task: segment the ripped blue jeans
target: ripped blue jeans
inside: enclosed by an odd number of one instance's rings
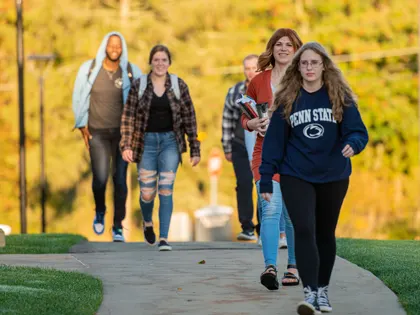
[[[173,188],[177,170],[180,160],[180,156],[177,143],[174,132],[163,132],[159,133],[153,132],[146,132],[144,139],[144,149],[141,161],[138,165],[138,178],[140,186],[140,205],[143,216],[144,222],[152,222],[152,217],[155,197],[157,192],[159,196],[159,226],[160,238],[167,238],[168,236],[173,207]]]

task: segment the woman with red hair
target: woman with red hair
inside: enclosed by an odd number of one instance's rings
[[[260,197],[261,221],[261,239],[265,264],[265,270],[261,275],[260,281],[268,290],[276,290],[280,287],[277,277],[277,254],[279,245],[280,227],[280,222],[283,214],[285,221],[285,229],[288,246],[288,267],[281,282],[285,286],[298,285],[300,281],[297,274],[296,263],[294,251],[294,234],[293,227],[284,204],[280,188],[280,181],[279,174],[275,174],[272,178],[273,184],[273,197],[270,203]],[[265,103],[271,106],[273,99],[273,95],[296,51],[302,46],[302,42],[298,35],[294,30],[286,28],[279,28],[272,36],[268,42],[264,53],[259,56],[258,63],[258,68],[260,72],[250,83],[247,90],[247,95],[254,99],[258,104]],[[253,153],[252,162],[252,171],[259,195],[259,186],[260,178],[259,167],[261,163],[261,156],[264,137],[263,136],[269,122],[268,118],[255,118],[250,120],[243,113],[242,118],[242,124],[245,129],[249,131],[257,130],[257,138]]]

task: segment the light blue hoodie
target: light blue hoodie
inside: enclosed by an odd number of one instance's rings
[[[122,70],[122,74],[123,84],[122,88],[124,105],[125,104],[130,88],[130,80],[127,71],[128,55],[126,43],[124,37],[118,32],[109,32],[104,38],[97,52],[95,65],[88,79],[89,71],[93,60],[89,60],[83,63],[79,69],[75,82],[72,99],[72,104],[75,120],[75,128],[78,128],[86,126],[88,121],[88,114],[90,103],[90,95],[93,84],[102,66],[103,61],[106,56],[106,47],[110,36],[115,35],[120,36],[122,43],[122,53],[120,59],[120,66]],[[133,78],[133,80],[139,78],[142,73],[140,69],[135,65],[131,63]]]

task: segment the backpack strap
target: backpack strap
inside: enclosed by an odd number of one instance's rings
[[[140,77],[140,85],[138,95],[138,96],[139,101],[142,97],[147,87],[147,79],[148,75],[146,74],[142,74]]]
[[[179,81],[177,75],[173,74],[170,74],[171,84],[175,97],[179,100],[181,96],[179,85]]]
[[[130,62],[127,62],[127,73],[130,81],[130,85],[132,85],[133,79],[134,79],[132,67]]]
[[[89,69],[88,75],[87,77],[89,81],[89,78],[95,66],[96,62],[96,58],[95,57],[92,61],[92,62]]]
[[[177,75],[173,74],[170,74],[171,83],[172,89],[177,100],[179,100],[181,96],[179,85],[179,83]],[[140,86],[138,94],[138,99],[140,100],[142,97],[147,87],[147,79],[148,75],[146,74],[144,74],[140,76]]]

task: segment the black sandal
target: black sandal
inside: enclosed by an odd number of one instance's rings
[[[269,290],[278,290],[279,288],[279,283],[277,277],[277,270],[275,266],[274,265],[270,265],[266,267],[265,271],[261,274],[260,278],[261,284],[267,288]]]
[[[300,284],[300,280],[298,276],[291,272],[287,271],[283,273],[285,274],[284,275],[282,279],[282,284],[284,286],[296,286]],[[289,265],[288,264],[287,269],[297,269],[296,266],[297,265]],[[296,280],[293,282],[284,282],[283,280],[285,279],[291,279]]]

